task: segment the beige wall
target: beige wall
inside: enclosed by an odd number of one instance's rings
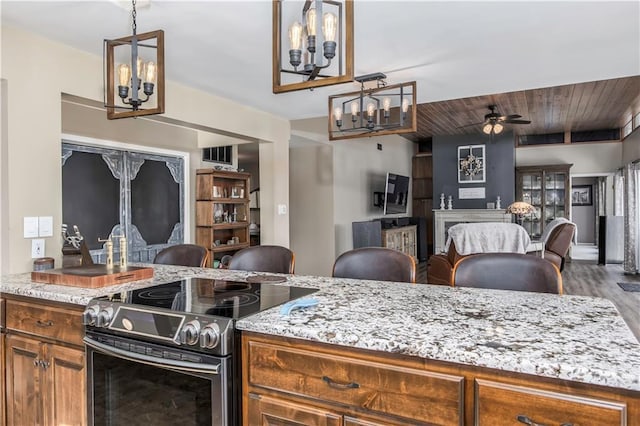
[[[622,166],[629,163],[640,159],[640,128],[636,128],[634,132],[623,141]]]
[[[3,197],[6,193],[7,202],[2,204],[2,219],[7,218],[0,234],[10,249],[2,255],[8,266],[1,273],[25,272],[32,269],[31,241],[23,238],[23,216],[53,216],[54,229],[59,229],[61,221],[61,190],[60,149],[62,128],[61,119],[61,97],[63,93],[97,101],[102,101],[102,62],[101,58],[14,28],[5,24],[2,28],[2,78],[7,80],[7,90],[2,93],[7,103],[7,157],[0,159],[7,167],[8,181],[1,182]],[[187,87],[168,81],[166,85],[166,117],[182,122],[242,135],[255,140],[266,141],[269,168],[261,168],[261,181],[265,187],[270,186],[274,204],[288,204],[288,145],[290,126],[287,120]],[[265,243],[289,244],[288,215],[278,217],[266,211],[261,218],[263,230],[270,229],[262,238]],[[46,239],[46,255],[59,259],[61,243],[59,235]],[[136,125],[142,120],[125,119]]]
[[[411,176],[412,158],[415,148],[413,142],[396,135],[385,136],[340,141],[334,144],[334,207],[336,250],[336,256],[353,248],[352,231],[352,222],[369,220],[382,217],[384,211],[373,206],[373,191],[384,191],[387,172],[408,176]],[[405,216],[411,216],[412,208],[411,199],[409,197],[407,215],[391,215],[388,217]],[[382,144],[383,150],[379,151],[376,147],[378,143]]]
[[[587,143],[568,145],[556,145],[542,146],[520,147],[516,149],[516,166],[563,164],[573,164],[571,170],[571,174],[597,174],[608,173],[614,171],[622,165],[622,143],[616,142],[609,142],[607,143]]]
[[[387,172],[411,176],[411,161],[415,148],[414,143],[397,135],[383,136],[335,141],[329,141],[327,134],[327,118],[321,117],[312,119],[292,121],[291,165],[289,181],[291,186],[291,247],[296,247],[296,273],[330,276],[335,258],[354,247],[350,223],[382,218],[382,209],[373,206],[373,191],[383,191]],[[409,199],[407,214],[390,216],[411,216],[411,199]],[[377,144],[382,144],[382,151],[377,150]]]
[[[290,148],[290,189],[291,211],[290,227],[291,235],[291,247],[296,255],[296,273],[306,275],[330,276],[335,257],[334,210],[333,197],[334,189],[333,146],[328,144],[310,143],[306,146],[298,146]]]

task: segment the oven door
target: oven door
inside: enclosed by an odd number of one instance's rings
[[[231,406],[230,391],[231,374],[230,359],[194,353],[97,333],[87,333],[85,340],[87,355],[87,374],[88,410],[90,424],[97,426],[128,425],[214,425],[227,426],[234,422]]]

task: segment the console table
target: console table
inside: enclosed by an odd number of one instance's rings
[[[512,222],[512,215],[505,213],[505,209],[468,209],[444,210],[434,209],[434,253],[438,254],[444,252],[446,240],[447,230],[452,226],[459,223],[490,222]]]

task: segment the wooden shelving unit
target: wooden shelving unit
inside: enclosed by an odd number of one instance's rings
[[[205,247],[210,251],[208,267],[214,259],[219,259],[226,254],[231,254],[250,245],[249,226],[250,222],[249,193],[250,173],[223,171],[211,169],[198,169],[196,173],[196,243]]]

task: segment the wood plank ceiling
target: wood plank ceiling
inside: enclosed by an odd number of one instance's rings
[[[418,105],[417,115],[418,131],[404,136],[415,142],[428,140],[435,135],[481,134],[485,114],[489,113],[488,105],[496,105],[501,115],[518,114],[525,120],[530,120],[531,124],[523,125],[505,124],[505,131],[511,130],[517,135],[528,135],[575,131],[612,129],[621,127],[630,119],[632,112],[640,111],[640,76],[630,77],[536,89],[428,103]],[[474,126],[468,126],[474,123],[479,123]]]

